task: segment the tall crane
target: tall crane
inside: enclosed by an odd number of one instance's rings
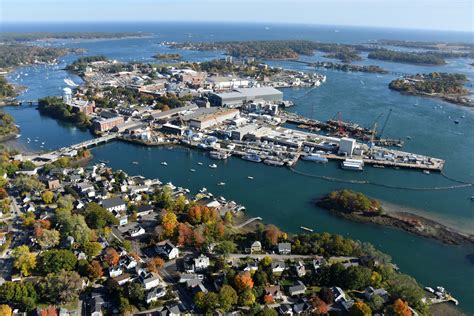
[[[379,139],[381,139],[388,122],[392,112],[392,109],[390,109],[385,121],[380,132],[378,136]]]

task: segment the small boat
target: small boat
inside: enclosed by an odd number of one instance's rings
[[[430,171],[428,170],[423,170],[423,173],[426,174],[430,174]]]
[[[211,164],[210,163],[209,168],[213,168],[213,169],[217,168],[217,165],[215,164]]]
[[[15,137],[16,139],[17,137],[17,139],[21,137],[21,134],[17,134]]]
[[[255,179],[254,178],[253,176],[248,176],[247,178],[251,180]]]
[[[314,230],[310,228],[308,228],[304,226],[300,226],[301,229],[309,232],[313,232]]]
[[[474,196],[471,196],[470,199],[472,201],[474,201]]]
[[[406,136],[406,139],[411,140],[412,139],[411,136]]]
[[[207,188],[205,187],[204,187],[198,191],[201,193],[203,193],[207,192]]]
[[[106,164],[110,162],[107,160],[99,160],[100,163],[103,163]]]
[[[223,182],[220,182],[216,184],[219,186],[223,186],[227,183]]]
[[[459,120],[455,120],[454,122],[455,124],[459,124]]]
[[[33,140],[36,142],[38,142],[38,139]]]
[[[161,162],[161,165],[166,166],[168,165],[167,162]]]
[[[140,163],[136,161],[132,161],[132,164],[137,165]]]
[[[199,165],[203,165],[203,163],[201,162],[196,163]]]
[[[197,170],[193,169],[190,169],[191,172],[195,172]]]
[[[385,168],[385,166],[381,165],[373,165],[374,168]]]
[[[44,142],[40,143],[43,145],[46,143]]]

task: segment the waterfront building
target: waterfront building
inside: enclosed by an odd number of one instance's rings
[[[351,138],[344,137],[340,139],[339,145],[339,149],[338,153],[340,154],[344,154],[348,156],[352,156],[353,153],[355,148],[356,142],[356,140]]]
[[[270,102],[279,103],[283,101],[283,93],[280,91],[272,87],[255,87],[251,88],[242,88],[234,89],[232,92],[218,93],[211,94],[209,99],[211,103],[216,106],[234,107],[242,105],[249,102]]]
[[[214,112],[204,114],[190,120],[188,124],[192,127],[200,129],[205,129],[219,124],[227,120],[234,119],[239,115],[240,111],[236,109],[231,109],[215,108]]]
[[[95,102],[93,101],[81,100],[77,99],[73,99],[70,103],[71,106],[73,111],[83,113],[87,115],[94,113],[95,107]]]
[[[124,123],[124,118],[121,116],[116,116],[110,118],[104,119],[104,118],[96,120],[93,122],[93,126],[94,130],[101,132],[109,131],[115,127]]]
[[[72,90],[68,87],[67,87],[63,89],[63,102],[67,104],[70,104],[72,100]]]
[[[250,83],[249,80],[236,77],[228,77],[214,76],[216,77],[211,77],[207,78],[207,80],[210,84],[213,89],[218,90],[228,90],[240,88],[244,88],[248,87]]]

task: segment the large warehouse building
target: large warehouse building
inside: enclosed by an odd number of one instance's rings
[[[240,113],[238,109],[234,109],[212,108],[216,110],[209,113],[205,113],[189,120],[189,125],[194,128],[203,129],[211,127],[219,124],[227,120],[233,119],[237,117]]]
[[[231,92],[221,93],[216,93],[211,95],[209,99],[212,104],[216,106],[233,107],[240,106],[248,102],[257,102],[261,101],[268,102],[283,102],[283,93],[280,91],[272,87],[258,87],[256,88],[243,88],[235,89]]]

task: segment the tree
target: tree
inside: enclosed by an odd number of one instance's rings
[[[267,294],[263,296],[263,303],[267,305],[272,304],[274,303],[274,299],[272,295],[271,294]]]
[[[91,258],[93,258],[97,256],[101,253],[102,249],[102,245],[98,242],[87,242],[84,246],[84,251],[87,256]]]
[[[30,252],[29,247],[25,245],[21,245],[12,251],[12,257],[14,258],[14,262],[13,266],[20,271],[23,276],[29,276],[31,272],[36,266],[37,262],[36,261],[36,255]]]
[[[150,272],[158,272],[158,269],[163,267],[165,263],[163,259],[158,257],[152,259],[147,262],[147,267]]]
[[[389,306],[387,309],[387,314],[391,316],[409,316],[413,315],[407,303],[400,299],[396,299],[393,305]]]
[[[65,238],[69,236],[73,237],[75,241],[82,246],[88,242],[90,234],[90,230],[82,215],[75,214],[73,215],[70,210],[62,209],[56,209],[56,218],[57,222],[60,227],[60,231],[61,235]]]
[[[194,297],[194,302],[199,309],[201,310],[205,310],[207,305],[206,296],[207,295],[203,292],[198,292]]]
[[[11,307],[16,308],[22,311],[31,311],[36,307],[37,303],[37,294],[33,283],[29,282],[11,282],[10,281],[3,283],[0,287],[0,303],[8,303]]]
[[[256,300],[255,295],[252,290],[248,289],[246,290],[240,294],[238,299],[239,305],[244,306],[251,306],[254,304]]]
[[[365,303],[361,301],[358,301],[353,304],[349,311],[349,315],[352,316],[371,316],[372,314],[372,312],[369,306]]]
[[[1,305],[0,306],[0,316],[11,316],[12,314],[12,309],[9,305],[3,304]]]
[[[185,245],[191,245],[193,242],[193,236],[194,232],[190,226],[184,223],[179,223],[178,226],[178,237],[177,242],[178,240],[178,245],[184,246]]]
[[[272,262],[272,258],[269,256],[265,256],[261,261],[261,262],[264,267],[268,267],[270,266]]]
[[[54,247],[58,245],[60,241],[60,235],[58,231],[54,229],[50,230],[43,230],[41,235],[36,238],[39,245],[44,249],[46,249]]]
[[[314,311],[315,314],[319,315],[323,315],[328,314],[329,310],[329,307],[327,303],[317,296],[315,296],[311,299],[311,303],[313,307]]]
[[[62,270],[69,271],[73,270],[77,263],[77,259],[73,252],[66,249],[58,250],[54,250],[44,251],[39,257],[39,269],[42,273],[47,274],[52,273],[56,273]]]
[[[114,248],[108,247],[110,248],[107,248],[104,258],[104,261],[108,263],[110,267],[111,266],[114,266],[118,264],[120,257],[116,250]]]
[[[393,299],[399,298],[418,310],[423,310],[425,307],[421,300],[424,296],[424,292],[417,283],[416,280],[409,276],[402,274],[395,274],[392,278],[388,283],[389,286],[388,291],[391,295]]]
[[[229,240],[224,240],[216,246],[216,251],[221,254],[225,257],[226,257],[231,253],[235,252],[237,248],[237,245],[233,242]]]
[[[383,309],[385,302],[384,298],[383,298],[379,295],[373,295],[370,301],[368,302],[369,306],[373,312],[379,312]]]
[[[333,304],[335,299],[335,296],[333,292],[330,288],[326,287],[322,287],[319,292],[318,295],[322,300],[328,304]]]
[[[43,198],[44,203],[49,204],[51,204],[53,201],[54,197],[54,193],[48,190],[46,191],[44,191],[42,195],[42,200]]]
[[[177,218],[175,213],[168,211],[164,210],[161,215],[161,223],[163,227],[164,233],[165,236],[169,237],[173,236],[173,235],[178,224]]]
[[[43,296],[50,302],[57,304],[62,304],[71,302],[77,299],[82,288],[82,279],[76,271],[65,271],[63,270],[57,273],[52,273],[48,274],[40,284],[40,286],[42,289]]]
[[[95,202],[91,202],[86,206],[85,213],[85,218],[86,222],[90,228],[96,229],[100,229],[106,226],[114,225],[118,223],[117,218],[110,212]]]
[[[145,298],[145,291],[143,287],[140,283],[127,283],[126,290],[127,295],[126,296],[134,303],[141,303]]]
[[[267,241],[269,245],[275,246],[278,242],[278,239],[281,237],[282,233],[275,225],[268,225],[264,233],[266,240]]]
[[[369,268],[361,266],[351,266],[343,272],[342,277],[343,286],[348,289],[361,290],[365,288],[370,285],[371,281],[372,272]]]
[[[241,273],[236,275],[234,281],[236,289],[240,292],[242,292],[248,289],[252,289],[254,285],[254,283],[250,274],[247,270],[246,272]]]
[[[220,306],[225,312],[230,311],[235,304],[237,304],[238,298],[238,296],[236,292],[231,286],[227,285],[223,285],[219,292],[219,300]]]
[[[232,224],[234,220],[233,219],[233,214],[229,211],[225,213],[224,217],[224,221],[228,224]]]
[[[58,208],[68,211],[71,211],[74,207],[73,203],[74,203],[75,198],[71,195],[67,194],[69,195],[63,195],[58,198],[57,203]]]
[[[278,312],[272,308],[266,306],[257,314],[260,316],[278,316]]]
[[[48,307],[41,309],[40,314],[40,316],[58,316],[56,309],[53,305],[49,305]]]
[[[102,267],[98,261],[94,260],[88,265],[87,271],[89,279],[94,280],[99,279],[103,276],[103,272]]]

